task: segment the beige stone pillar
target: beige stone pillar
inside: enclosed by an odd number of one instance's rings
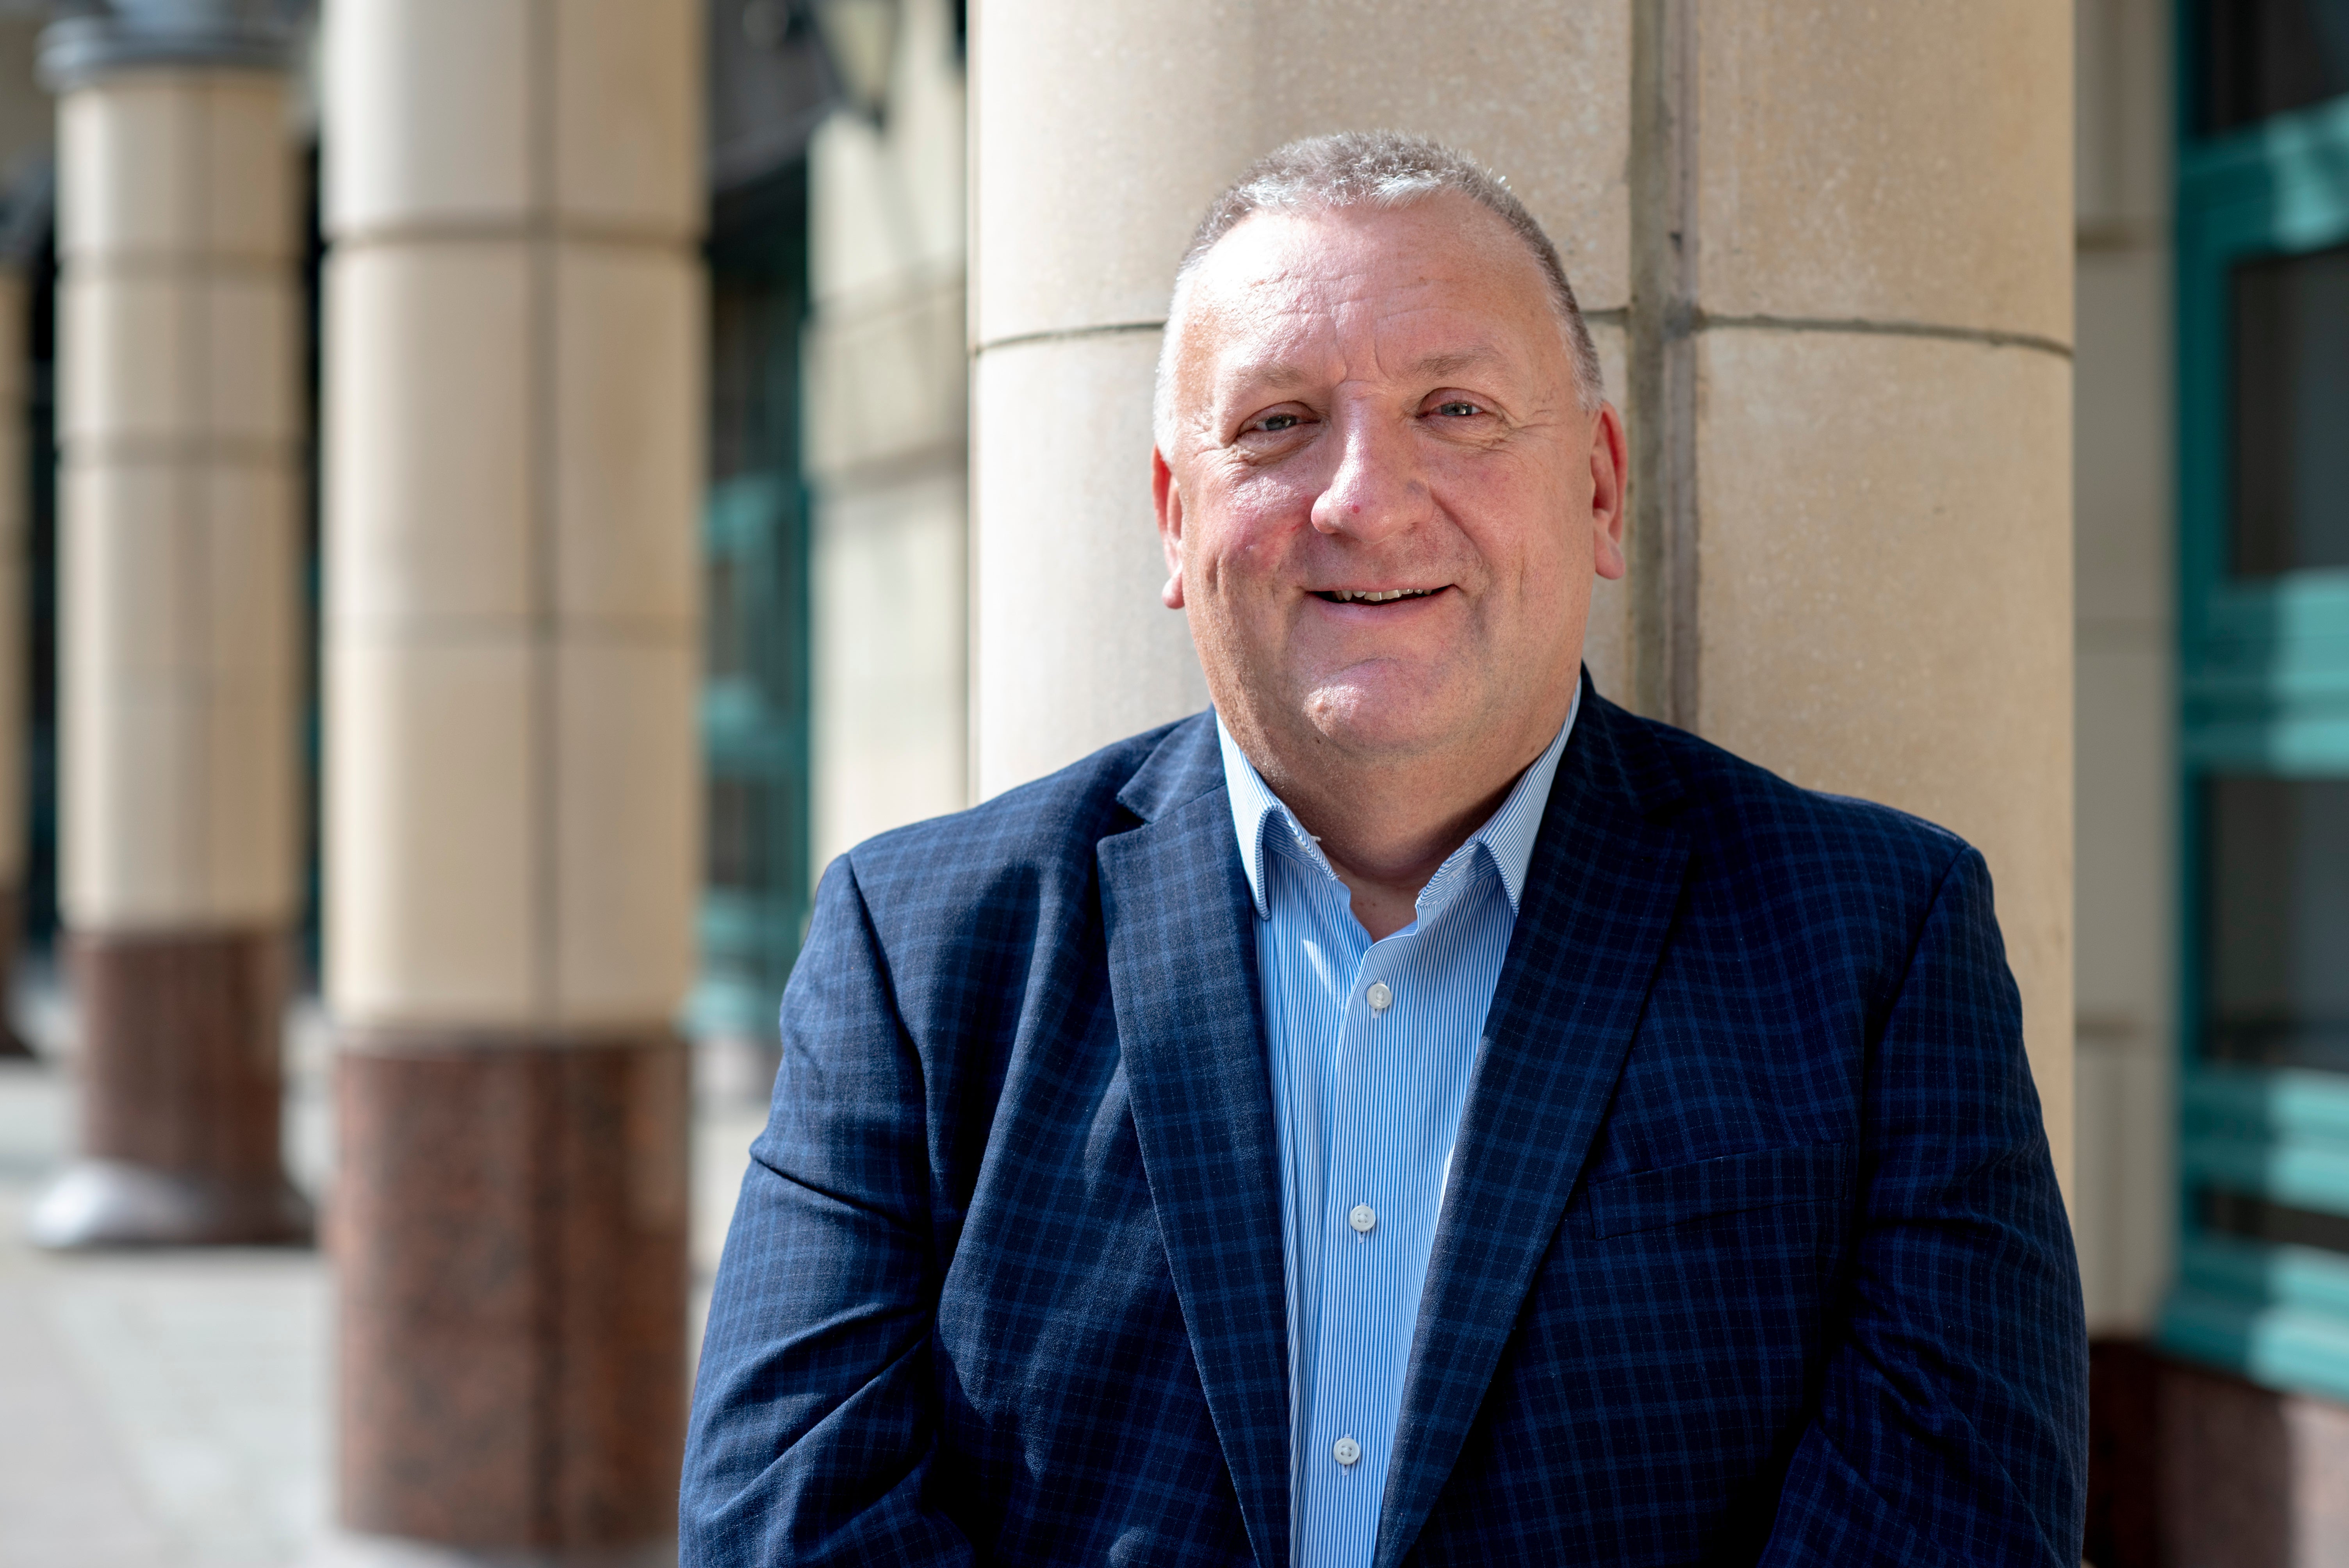
[[[326,986],[339,1037],[340,1518],[352,1530],[481,1549],[658,1554],[671,1535],[685,1397],[687,1060],[671,1022],[691,979],[698,836],[698,503],[701,459],[700,7],[694,0],[332,0],[326,9],[324,121],[327,213]]]
[[[803,460],[812,500],[812,864],[815,870],[872,834],[968,805],[968,406],[966,394],[964,80],[945,0],[905,0],[885,122],[842,110],[818,130],[809,150],[811,318],[806,347]]]
[[[60,897],[79,1019],[83,1157],[47,1192],[32,1217],[35,1238],[49,1245],[280,1240],[306,1233],[306,1209],[281,1174],[279,1064],[286,930],[296,908],[297,369],[295,206],[281,39],[228,5],[153,5],[57,24],[43,39],[43,69],[60,92]]]
[[[2060,1171],[2071,1150],[2069,434],[2071,51],[2068,6],[1935,0],[1890,14],[1847,0],[1810,6],[1702,6],[1693,0],[1508,0],[1464,27],[1451,14],[1317,3],[1268,9],[1226,0],[1080,8],[999,0],[978,12],[973,46],[974,690],[978,789],[988,794],[1205,701],[1181,619],[1160,609],[1146,480],[1150,377],[1174,263],[1206,202],[1254,156],[1302,133],[1384,126],[1436,135],[1499,169],[1555,236],[1592,324],[1634,438],[1633,575],[1596,603],[1588,661],[1607,695],[1701,732],[1805,784],[1875,797],[1946,823],[1982,847],[1992,869]]]
[[[2171,24],[2161,0],[2082,0],[2075,9],[2078,147],[2075,200],[2078,340],[2074,405],[2076,680],[2078,1167],[2075,1218],[2091,1336],[2146,1336],[2174,1278],[2177,1228],[2176,1098],[2178,845],[2175,485],[2174,301],[2171,281]]]
[[[1649,706],[1803,785],[1884,800],[1953,829],[1987,857],[2057,1166],[2069,1191],[2073,1140],[2071,345],[2072,328],[2072,36],[2068,6],[2031,0],[1914,5],[1890,15],[1848,0],[1808,7],[1719,7],[1676,0],[1657,41],[1660,187],[1680,189],[1681,270],[1657,269],[1651,339],[1665,380],[1690,374],[1692,406],[1640,410],[1672,488],[1640,522],[1663,538],[1670,565],[1638,614],[1667,668],[1638,687]]]

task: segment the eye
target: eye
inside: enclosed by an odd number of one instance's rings
[[[1447,418],[1464,418],[1472,417],[1486,412],[1481,406],[1470,401],[1460,399],[1451,399],[1437,405],[1433,411],[1438,415]]]
[[[1292,405],[1256,414],[1241,426],[1238,435],[1242,440],[1257,437],[1288,437],[1301,432],[1314,422],[1313,411]],[[1288,442],[1271,443],[1286,450]],[[1257,443],[1260,447],[1270,448],[1267,443]]]

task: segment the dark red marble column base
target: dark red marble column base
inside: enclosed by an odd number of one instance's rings
[[[22,936],[23,889],[0,882],[0,1059],[37,1059],[37,1055],[23,1038],[14,1026],[8,1005],[13,997],[14,969]]]
[[[377,1033],[347,1037],[338,1064],[341,1162],[328,1233],[340,1279],[340,1515],[347,1529],[470,1548],[591,1556],[672,1542],[687,1395],[688,1068],[684,1045],[673,1037],[569,1041]]]
[[[2085,1560],[2097,1568],[2165,1568],[2159,1512],[2162,1436],[2159,1389],[2166,1362],[2145,1344],[2136,1340],[2099,1339],[2090,1345],[2090,1461]]]
[[[191,934],[72,934],[66,951],[78,1014],[82,1155],[44,1194],[31,1215],[33,1239],[48,1247],[287,1243],[308,1239],[309,1207],[285,1179],[281,1157],[282,1031],[287,981],[285,938],[274,930]]]
[[[2085,1560],[2097,1568],[2303,1568],[2349,1563],[2349,1405],[2304,1394],[2283,1392],[2173,1358],[2143,1341],[2107,1339],[2091,1345],[2091,1467]]]

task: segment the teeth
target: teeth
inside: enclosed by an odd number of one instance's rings
[[[1385,592],[1341,590],[1332,591],[1332,596],[1341,603],[1380,603],[1408,597],[1424,596],[1433,590],[1399,589]]]

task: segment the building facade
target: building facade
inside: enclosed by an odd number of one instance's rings
[[[2349,378],[2349,7],[2316,3],[2153,5],[2079,5],[2078,712],[2081,1235],[2109,1476],[2090,1542],[2111,1563],[2325,1563],[2349,1553],[2349,1522],[2336,1500],[2349,1468],[2349,1302],[2339,1099],[2349,1005],[2349,761],[2342,649],[2349,634],[2349,505],[2339,478]]]

